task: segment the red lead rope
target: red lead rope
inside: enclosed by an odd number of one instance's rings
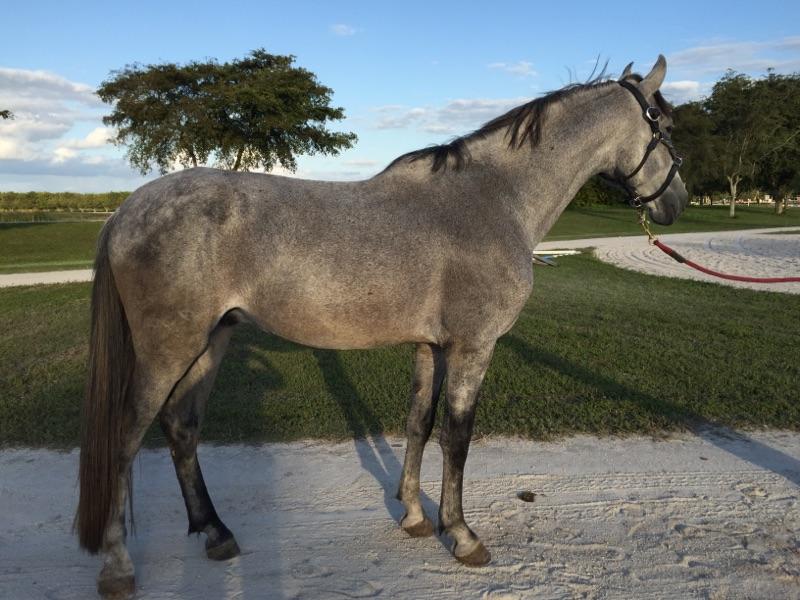
[[[766,278],[761,278],[726,274],[711,270],[695,263],[687,259],[674,250],[657,239],[651,238],[652,243],[676,261],[684,264],[701,272],[717,277],[730,280],[757,283],[777,283],[800,282],[800,277]]]

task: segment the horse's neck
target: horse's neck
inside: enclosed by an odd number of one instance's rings
[[[515,193],[503,201],[515,203],[515,210],[522,222],[531,249],[542,239],[583,185],[594,175],[613,166],[619,146],[624,142],[625,129],[607,101],[576,97],[568,99],[563,105],[550,108],[542,129],[539,143],[532,150],[526,141],[519,149],[509,149],[504,132],[497,132],[478,142],[471,150],[475,158],[491,161],[498,174],[508,182]]]

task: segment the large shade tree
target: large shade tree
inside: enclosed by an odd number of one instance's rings
[[[5,119],[9,119],[13,118],[13,113],[9,110],[0,110],[0,118]]]
[[[714,85],[711,96],[704,102],[713,124],[714,145],[713,160],[716,168],[727,180],[730,196],[730,216],[734,218],[740,185],[748,175],[752,175],[755,162],[764,149],[763,131],[766,115],[760,111],[760,102],[757,102],[757,90],[748,76],[730,71]]]
[[[755,167],[755,182],[757,186],[774,197],[776,211],[780,214],[785,210],[787,198],[791,192],[800,190],[800,122],[797,117],[800,113],[800,75],[780,75],[770,72],[765,78],[757,82],[764,100],[772,116],[770,133],[772,142],[763,154],[757,159]]]
[[[294,56],[272,55],[259,48],[244,58],[222,63],[212,60],[185,64],[129,65],[102,83],[97,92],[102,100],[113,105],[113,112],[102,120],[116,130],[115,144],[126,145],[129,162],[144,174],[156,167],[163,174],[175,165],[196,166],[211,162],[232,170],[271,169],[278,165],[290,170],[296,170],[296,156],[303,154],[335,154],[352,146],[357,137],[353,133],[329,131],[327,122],[344,119],[344,109],[330,105],[333,90],[320,84],[312,72],[294,65]]]

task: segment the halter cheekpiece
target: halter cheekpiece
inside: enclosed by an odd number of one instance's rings
[[[625,80],[617,82],[623,87],[632,93],[643,110],[643,117],[650,126],[652,133],[652,138],[647,146],[643,157],[636,168],[630,174],[617,177],[611,177],[601,173],[601,177],[619,184],[627,193],[629,197],[629,204],[636,208],[640,208],[645,204],[654,200],[663,194],[674,178],[682,163],[682,158],[677,154],[669,134],[661,130],[658,119],[661,115],[661,111],[658,107],[650,105],[637,86]],[[638,193],[635,187],[629,182],[643,167],[651,154],[659,144],[663,144],[667,149],[673,162],[669,172],[661,185],[654,193],[644,196]]]

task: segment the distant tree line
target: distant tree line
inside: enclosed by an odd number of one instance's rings
[[[91,210],[114,211],[129,196],[131,192],[113,192],[89,194],[68,192],[0,192],[0,210]]]

